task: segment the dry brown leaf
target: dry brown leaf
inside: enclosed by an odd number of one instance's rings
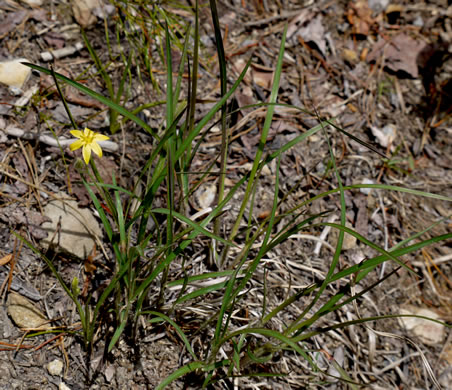
[[[13,256],[12,254],[9,254],[0,259],[0,266],[2,266],[10,262]]]
[[[24,10],[23,10],[15,12],[7,14],[9,15],[2,22],[0,25],[0,39],[2,39],[18,25],[24,22],[27,17],[29,16],[29,12]]]
[[[273,72],[267,72],[253,71],[252,76],[253,74],[253,80],[257,85],[267,89],[270,87],[273,76]]]
[[[417,78],[419,74],[417,62],[418,57],[423,50],[427,46],[425,42],[415,40],[409,36],[404,34],[399,34],[388,42],[382,38],[377,42],[372,51],[367,57],[367,61],[371,62],[375,61],[382,56],[384,56],[386,67],[395,72],[402,71],[415,78]]]
[[[367,36],[370,30],[371,25],[373,25],[375,21],[372,17],[372,11],[369,7],[367,0],[360,0],[355,3],[351,3],[348,9],[347,14],[347,19],[351,26],[354,34]]]
[[[76,20],[83,28],[87,28],[91,27],[96,23],[97,19],[94,12],[95,8],[99,8],[101,5],[99,0],[73,0],[71,6]]]

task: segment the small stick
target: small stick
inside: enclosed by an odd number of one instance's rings
[[[42,134],[38,135],[37,133],[28,132],[24,130],[13,126],[9,126],[4,130],[8,135],[29,140],[32,139],[38,139],[39,141],[51,146],[57,147],[60,146],[64,148],[70,145],[73,141],[72,139],[62,138],[55,139],[55,137],[50,135]],[[116,142],[110,141],[100,141],[99,144],[103,149],[112,152],[116,152],[119,150],[119,146]]]
[[[41,53],[41,59],[46,62],[50,61],[54,59],[59,59],[73,54],[82,49],[84,46],[80,41],[73,46],[69,46],[59,49],[50,51],[46,51]]]

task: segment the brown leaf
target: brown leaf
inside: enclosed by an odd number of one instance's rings
[[[1,21],[0,26],[0,40],[7,36],[15,27],[23,22],[28,15],[27,11],[23,10],[23,11],[14,12],[9,14],[8,15],[5,20]]]
[[[65,40],[61,34],[54,32],[50,32],[44,35],[44,39],[48,45],[55,49],[59,49],[63,48],[65,44]]]
[[[369,32],[371,26],[375,21],[371,18],[372,10],[370,9],[366,0],[360,0],[355,3],[351,3],[349,8],[347,12],[347,19],[350,24],[353,28],[353,33],[357,35],[362,35],[367,36]]]
[[[10,262],[13,256],[12,254],[7,254],[7,255],[0,259],[0,266],[2,266]]]
[[[367,200],[367,196],[360,194],[353,197],[353,202],[355,206],[358,210],[355,225],[356,231],[360,234],[364,236],[368,236],[368,226],[369,222],[368,221]]]
[[[413,40],[410,36],[403,34],[399,34],[388,42],[380,38],[367,58],[367,62],[371,62],[376,61],[377,58],[384,56],[386,67],[395,72],[402,71],[415,78],[417,78],[419,74],[417,62],[417,58],[426,46],[425,42]]]

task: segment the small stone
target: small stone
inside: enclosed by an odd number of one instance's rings
[[[112,380],[114,376],[115,372],[116,371],[114,366],[112,365],[108,365],[105,370],[104,373],[105,378],[108,383],[110,383]]]
[[[47,369],[50,375],[55,376],[60,376],[62,372],[63,368],[63,363],[61,360],[55,359],[47,364]]]
[[[10,87],[10,88],[21,89],[25,83],[28,79],[31,73],[31,68],[21,64],[24,62],[30,62],[26,59],[18,59],[0,62],[0,82]]]
[[[264,165],[261,171],[261,174],[265,176],[271,176],[271,170],[269,166],[268,165]]]
[[[82,209],[78,207],[77,202],[70,200],[51,200],[44,208],[44,214],[52,221],[41,224],[41,228],[49,232],[48,237],[42,241],[45,244],[50,245],[49,239],[55,239],[52,243],[57,245],[60,248],[80,258],[85,259],[92,251],[95,244],[94,235],[98,236],[102,235],[99,225],[89,209]],[[69,196],[60,193],[59,196],[66,198]]]
[[[344,236],[343,244],[342,246],[342,250],[348,250],[353,249],[356,247],[357,241],[356,237],[353,236],[347,233]]]
[[[21,1],[27,4],[31,7],[38,7],[42,5],[43,4],[43,0],[23,0]]]
[[[442,342],[445,336],[445,328],[443,325],[427,320],[415,317],[401,317],[399,319],[403,326],[409,331],[413,332],[424,344],[431,345],[436,345]],[[400,309],[400,314],[404,314],[417,315],[433,319],[439,319],[438,313],[426,308],[419,308],[412,306],[408,306]]]
[[[200,187],[196,192],[196,197],[197,203],[201,209],[204,209],[210,206],[211,206],[215,199],[216,195],[216,185],[214,184],[205,184]]]
[[[63,382],[62,381],[59,385],[59,390],[72,390]]]
[[[21,328],[31,328],[35,329],[40,328],[44,328],[48,321],[44,314],[39,311],[31,301],[17,293],[10,292],[8,296],[7,307],[7,311],[9,315],[17,326]]]
[[[388,7],[390,0],[368,0],[368,4],[370,9],[374,12],[379,13],[386,9]]]
[[[349,233],[345,232],[343,241],[342,246],[342,251],[346,250],[350,250],[356,248],[357,244],[357,240],[355,236],[349,234]],[[337,229],[333,229],[331,233],[331,243],[334,247],[337,243],[337,241],[339,234],[339,230]],[[346,227],[350,228],[350,229],[354,230],[352,225],[350,223],[346,222]]]
[[[369,195],[372,190],[371,188],[361,188],[360,191],[361,192],[366,195]],[[375,184],[373,180],[368,178],[364,178],[362,182],[362,184]]]

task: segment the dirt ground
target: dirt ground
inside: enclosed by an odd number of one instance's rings
[[[278,101],[303,108],[330,119],[347,132],[373,146],[371,150],[334,129],[328,129],[344,186],[359,183],[382,183],[452,197],[452,173],[451,76],[452,8],[447,1],[366,1],[226,0],[217,2],[223,30],[229,85],[235,81],[248,58],[253,55],[252,68],[233,98],[237,108],[268,99],[284,25],[288,24],[286,52]],[[40,247],[43,208],[55,195],[72,190],[71,196],[82,208],[91,205],[86,193],[78,184],[73,162],[81,154],[64,147],[64,160],[59,146],[45,142],[44,134],[63,139],[71,128],[62,103],[52,88],[50,79],[35,72],[19,90],[0,84],[0,260],[0,294],[0,389],[151,389],[191,358],[171,328],[141,323],[138,341],[134,346],[125,340],[103,361],[104,344],[98,341],[89,371],[80,338],[70,333],[78,321],[73,305],[39,257],[18,242],[12,232],[19,232]],[[321,369],[334,376],[339,374],[327,361],[331,355],[353,380],[370,389],[425,389],[436,388],[421,359],[427,359],[441,388],[452,387],[452,339],[450,329],[388,319],[319,335],[305,344]],[[109,16],[104,20],[98,10],[76,19],[70,0],[38,1],[32,8],[31,1],[0,1],[0,60],[24,59],[79,79],[101,94],[108,94],[83,43],[80,24],[87,22],[87,36],[116,84],[124,69],[119,57],[110,62],[105,27],[114,41],[120,15],[106,0],[100,8]],[[349,306],[322,320],[320,326],[383,314],[421,314],[452,323],[452,251],[450,239],[402,258],[419,276],[401,270],[365,295],[357,307]],[[347,222],[354,230],[386,249],[439,221],[422,239],[451,232],[450,203],[397,191],[346,191]],[[337,236],[320,229],[290,240],[274,250],[257,273],[243,306],[251,313],[261,305],[262,281],[267,277],[268,306],[279,304],[286,296],[326,275]],[[325,137],[319,132],[284,155],[281,162],[281,192],[288,194],[287,209],[303,198],[337,187],[337,182],[327,175],[329,153]],[[339,389],[348,387],[332,377],[311,371],[307,363],[294,354],[281,354],[258,368],[261,372],[285,374],[279,377],[239,377],[217,382],[212,389]],[[129,123],[110,138],[119,146],[116,151],[106,151],[98,169],[108,177],[113,171],[123,187],[131,188],[135,174],[143,167],[151,151],[152,137]],[[247,109],[241,110],[231,134],[228,179],[233,184],[251,168],[265,114],[264,109]],[[125,108],[165,99],[165,71],[160,59],[156,40],[146,41],[152,61],[153,80],[143,65],[143,55],[136,50]],[[53,324],[69,330],[62,334],[48,333],[31,338],[11,320],[6,283],[13,257],[15,261],[12,290],[30,299]],[[219,74],[208,2],[200,2],[201,63],[198,98],[207,101],[220,98]],[[275,150],[319,123],[314,116],[278,106],[270,132],[268,150]],[[108,109],[74,90],[66,89],[66,97],[77,124],[108,134]],[[176,308],[175,316],[187,329],[193,329],[217,310],[217,295]],[[271,208],[276,165],[262,173],[255,216],[264,215]],[[220,153],[219,133],[212,129],[201,146],[192,168],[201,171]],[[349,238],[340,261],[341,268],[375,255],[374,250]],[[127,55],[139,46],[144,26],[127,24],[130,34],[118,34],[121,45],[111,44],[113,55],[122,51]],[[68,280],[81,273],[83,259],[61,253],[54,258],[59,271]],[[209,269],[204,241],[197,242],[191,250],[193,272]],[[334,208],[330,221],[339,221],[339,198],[332,196],[313,203],[310,214]],[[157,131],[165,116],[161,105],[144,110],[139,116]],[[194,21],[192,12],[162,1],[161,5],[182,21]],[[202,385],[195,376],[174,382],[169,388],[197,389]],[[202,208],[203,194],[215,180],[206,181],[192,202],[193,213]],[[76,47],[71,53],[46,61],[42,54],[70,47]],[[270,326],[279,327],[303,310],[303,300],[294,311]],[[201,352],[209,334],[194,333],[193,342]],[[377,269],[368,284],[375,282],[381,272],[393,271],[395,265],[387,262],[385,270]],[[62,369],[53,373],[48,364],[56,360]],[[225,225],[234,220],[234,206],[227,215]],[[97,269],[106,281],[108,264]],[[99,265],[106,261],[101,251],[95,257]],[[178,293],[169,291],[166,299],[169,303]],[[174,63],[178,66],[179,51],[174,48]],[[199,109],[199,117],[210,107],[208,103]],[[240,312],[235,326],[243,326]],[[86,372],[94,373],[88,382]]]

